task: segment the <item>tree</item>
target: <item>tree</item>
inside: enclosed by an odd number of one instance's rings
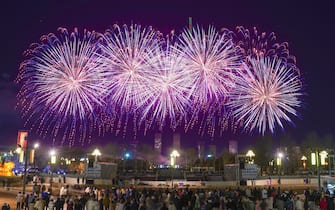
[[[322,138],[322,142],[325,148],[334,148],[335,144],[334,146],[334,139],[332,134],[327,134]]]
[[[136,156],[140,159],[146,160],[146,161],[149,165],[145,167],[147,169],[149,168],[147,167],[153,164],[157,164],[160,158],[158,153],[157,150],[154,149],[153,146],[151,146],[147,144],[139,144],[137,148],[137,152]]]
[[[270,135],[266,135],[257,140],[255,150],[255,155],[256,153],[255,159],[255,163],[260,166],[261,172],[262,175],[264,172],[268,172],[268,168],[270,160],[273,158],[273,152],[272,143],[272,139]]]
[[[296,142],[294,138],[290,135],[285,135],[280,139],[281,147],[284,149],[281,149],[285,152],[285,156],[283,162],[283,166],[286,173],[291,174],[292,174],[299,169],[302,154],[299,147],[296,146]]]
[[[322,147],[322,143],[321,139],[315,131],[308,133],[305,138],[302,142],[303,148],[305,149],[304,152],[310,153],[310,151],[314,151],[321,147]]]
[[[102,153],[105,158],[108,159],[112,160],[119,159],[121,156],[122,151],[120,147],[121,146],[115,143],[110,143],[106,145],[102,148]]]
[[[235,158],[234,154],[231,153],[227,150],[229,149],[224,149],[222,153],[222,157],[221,155],[223,162],[223,164],[231,164],[235,163]]]
[[[188,149],[184,149],[186,150],[184,151],[182,156],[185,157],[182,159],[185,159],[185,164],[186,168],[191,167],[193,167],[195,162],[197,158],[195,149],[193,148],[186,148]]]

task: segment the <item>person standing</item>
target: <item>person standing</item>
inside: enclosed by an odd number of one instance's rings
[[[38,197],[35,203],[34,208],[35,209],[40,210],[44,210],[45,205],[43,200],[39,198]]]
[[[297,200],[295,202],[295,209],[298,210],[303,210],[304,208],[304,204],[301,200],[299,196],[297,196]]]
[[[259,205],[261,210],[266,210],[267,208],[267,206],[266,199],[262,199],[260,203],[260,205]]]
[[[109,210],[110,200],[108,195],[104,195],[103,202],[103,204],[104,210]]]
[[[320,204],[319,205],[321,210],[327,210],[327,202],[325,196],[322,196],[321,200],[320,198]]]
[[[24,195],[23,195],[21,191],[17,194],[16,199],[16,209],[18,210],[22,208],[23,206]]]
[[[326,198],[327,206],[327,210],[334,210],[334,199],[331,195],[327,195]]]
[[[86,203],[85,208],[87,210],[95,210],[96,203],[93,197],[90,197]]]
[[[262,198],[263,199],[267,199],[268,197],[268,192],[266,188],[264,187],[262,191],[261,190]]]
[[[47,210],[54,210],[55,208],[55,203],[53,199],[50,199],[47,207]]]

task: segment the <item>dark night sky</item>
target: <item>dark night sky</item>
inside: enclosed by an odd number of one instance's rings
[[[333,121],[335,117],[334,81],[335,71],[333,63],[335,56],[334,31],[335,15],[331,1],[298,1],[298,4],[288,0],[280,1],[209,1],[184,1],[180,0],[160,1],[116,1],[91,1],[87,0],[77,1],[45,1],[7,1],[1,5],[1,43],[0,94],[0,145],[14,144],[18,130],[23,128],[23,122],[14,108],[16,101],[15,97],[17,90],[13,82],[18,72],[18,67],[24,58],[21,53],[32,43],[39,41],[40,36],[51,32],[56,33],[58,27],[65,27],[71,30],[75,27],[102,32],[114,23],[137,23],[144,26],[151,25],[155,28],[165,33],[173,29],[180,30],[187,26],[188,17],[193,17],[193,23],[205,26],[212,24],[218,28],[225,27],[233,30],[235,26],[242,25],[248,28],[255,26],[261,31],[270,32],[275,32],[278,40],[282,42],[287,41],[290,46],[290,52],[297,57],[297,63],[303,75],[306,95],[299,119],[294,119],[295,126],[286,125],[285,131],[296,137],[299,142],[309,131],[316,131],[322,136],[326,134],[334,134],[335,128]],[[239,140],[245,145],[251,144],[253,136],[249,137],[245,135]],[[279,135],[284,133],[280,129]]]

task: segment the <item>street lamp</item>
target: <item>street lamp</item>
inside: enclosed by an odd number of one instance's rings
[[[177,150],[173,150],[171,154],[170,155],[170,165],[173,167],[177,167],[177,157],[181,156],[180,155],[178,151]]]
[[[28,147],[28,141],[27,137],[28,139],[27,135],[24,139],[23,145],[19,144],[18,143],[17,147],[18,145],[17,152],[19,152],[21,156],[22,152],[24,153],[24,168],[23,183],[23,187],[22,192],[24,196],[25,194],[26,189],[27,175],[28,159],[28,153],[27,155]]]
[[[327,158],[328,153],[325,151],[320,151],[322,152],[316,151],[315,153],[311,153],[311,161],[312,165],[316,165],[317,169],[318,183],[318,189],[320,192],[321,188],[321,184],[320,171],[320,165],[325,165],[326,163],[325,159]]]
[[[33,159],[32,157],[33,161],[32,159],[33,163],[35,169],[36,167],[36,151],[39,147],[40,146],[39,143],[35,143],[33,147],[34,149],[33,148],[32,153]]]
[[[326,159],[328,155],[328,153],[324,150],[319,153],[321,159],[320,160],[320,164],[322,165],[326,165]]]
[[[50,185],[50,192],[52,192],[53,176],[53,170],[52,166],[56,164],[56,152],[53,148],[52,151],[51,149],[49,153],[50,155],[50,168],[51,172]]]
[[[282,159],[284,155],[282,154],[284,153],[279,152],[277,156],[277,163],[278,169],[278,173],[279,173],[283,172],[281,171],[282,165]]]
[[[173,150],[170,155],[170,159],[171,171],[171,184],[172,188],[174,188],[173,179],[174,172],[173,168],[176,168],[177,166],[177,157],[181,156],[180,155],[178,151],[177,150]]]
[[[94,154],[95,158],[95,162],[96,164],[98,160],[98,156],[101,156],[101,153],[99,149],[97,148],[96,147],[92,153],[93,156]]]
[[[306,156],[302,156],[301,158],[302,164],[304,171],[306,169],[306,165],[307,157]]]
[[[248,150],[247,154],[246,152],[246,157],[248,157],[248,163],[254,164],[252,163],[254,163],[254,159],[253,158],[255,157],[255,153],[251,150]]]

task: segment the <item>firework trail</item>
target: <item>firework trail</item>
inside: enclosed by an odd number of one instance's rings
[[[74,138],[78,135],[77,130],[79,131],[80,139],[85,139],[89,132],[91,124],[94,120],[94,114],[96,107],[105,105],[104,99],[108,85],[107,74],[102,67],[104,65],[99,58],[97,45],[98,35],[94,32],[84,31],[82,37],[76,29],[71,34],[65,28],[59,28],[60,35],[51,34],[41,37],[41,43],[34,44],[26,53],[27,59],[21,64],[17,82],[22,83],[22,87],[18,95],[18,103],[22,108],[23,116],[29,121],[35,122],[39,133],[45,134],[51,130],[55,138],[58,135],[60,130],[64,130],[63,141],[70,138],[70,145]]]
[[[296,71],[286,65],[286,63],[279,59],[259,57],[250,59],[251,68],[245,64],[244,71],[241,71],[239,76],[236,80],[236,86],[231,92],[230,97],[231,99],[230,106],[233,110],[234,115],[238,121],[244,119],[244,127],[252,130],[257,129],[260,133],[264,134],[267,129],[274,133],[275,126],[278,125],[283,128],[283,121],[291,122],[289,115],[297,116],[297,113],[296,109],[301,105],[300,97],[302,96],[301,91],[301,84],[299,76]]]
[[[296,65],[296,57],[290,54],[289,49],[288,43],[286,42],[279,43],[276,36],[274,32],[269,33],[263,32],[259,32],[255,26],[250,30],[241,26],[237,26],[235,33],[231,32],[230,34],[233,39],[235,43],[240,49],[242,54],[244,55],[247,62],[252,58],[257,58],[260,56],[262,57],[277,58],[281,59],[283,63],[284,62],[291,68],[295,70],[300,71]]]

